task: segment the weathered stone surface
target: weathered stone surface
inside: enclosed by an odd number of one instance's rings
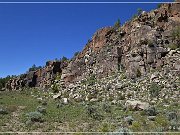
[[[62,80],[63,78],[66,83],[80,80],[85,77],[91,75],[89,74],[94,74],[98,77],[102,77],[122,69],[124,67],[128,76],[134,78],[138,76],[138,74],[144,75],[152,69],[163,68],[165,60],[164,57],[168,54],[169,50],[166,49],[168,45],[172,43],[171,37],[171,33],[174,27],[179,25],[180,23],[177,18],[179,18],[180,14],[175,11],[180,4],[165,4],[160,8],[149,13],[143,12],[138,18],[124,24],[121,28],[120,32],[112,30],[114,28],[109,27],[98,30],[94,35],[92,39],[86,46],[83,50],[68,66],[63,72]],[[179,69],[177,65],[175,69]],[[177,19],[172,19],[173,17]]]
[[[131,109],[134,110],[145,110],[149,108],[149,103],[145,102],[137,101],[138,100],[131,101],[133,100],[127,100],[126,103],[126,107]]]
[[[65,62],[57,61],[48,61],[47,63],[46,61],[46,66],[42,68],[35,71],[31,71],[26,73],[26,74],[21,75],[15,78],[10,80],[6,85],[6,89],[11,90],[17,90],[22,88],[26,86],[27,87],[38,87],[43,88],[50,87],[52,83],[55,78],[57,73],[60,73],[61,75],[62,69],[64,69],[67,65],[68,64],[65,60]]]

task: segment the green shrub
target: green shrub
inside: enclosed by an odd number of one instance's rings
[[[160,8],[162,5],[160,2],[157,6],[157,8]]]
[[[67,57],[63,56],[61,59],[62,62],[67,61],[69,59]]]
[[[107,113],[111,113],[112,107],[111,109],[111,104],[106,102],[104,102],[102,106],[102,109]]]
[[[149,90],[151,96],[153,97],[157,97],[158,96],[161,89],[161,88],[158,84],[153,82],[154,83],[151,83]]]
[[[173,44],[171,44],[168,46],[172,49],[176,49],[180,48],[180,26],[175,27],[172,31],[171,36],[172,36]]]
[[[52,85],[51,86],[53,93],[58,93],[59,91],[59,85],[55,83]]]
[[[43,116],[40,112],[34,111],[36,112],[30,112],[25,115],[28,117],[28,121],[35,122],[42,122],[43,120]]]
[[[12,76],[8,76],[4,78],[0,78],[0,92],[1,90],[1,89],[5,87],[6,83],[12,78],[14,77]]]
[[[142,9],[140,8],[138,8],[137,11],[137,13],[132,16],[132,20],[136,18],[142,13]]]
[[[178,117],[176,112],[168,112],[167,116],[169,121],[173,120],[177,120]]]
[[[175,50],[179,48],[180,46],[179,46],[176,44],[171,44],[167,46],[172,50]]]
[[[88,78],[87,82],[89,85],[94,85],[97,81],[95,75],[91,75],[89,79]]]
[[[75,52],[74,54],[74,58],[75,57],[81,52]]]
[[[118,99],[121,100],[125,100],[125,94],[119,93],[118,94]]]
[[[169,124],[169,123],[166,117],[165,117],[161,115],[160,115],[156,117],[155,120],[156,123],[161,126],[165,129],[167,129]]]
[[[175,40],[180,40],[180,26],[178,26],[174,28],[171,34],[171,35],[174,41]]]
[[[132,123],[134,120],[135,119],[131,116],[129,116],[125,118],[125,121],[129,124],[127,125],[132,125]]]
[[[133,122],[131,127],[133,131],[134,132],[138,132],[142,131],[143,126],[141,122],[136,121],[134,122]]]
[[[109,132],[110,128],[108,123],[102,123],[101,127],[100,128],[100,132]]]
[[[47,101],[43,101],[40,103],[44,106],[47,106],[48,102],[47,104]]]
[[[4,115],[8,114],[8,111],[4,108],[0,108],[0,115]]]
[[[123,80],[127,78],[127,77],[123,72],[120,77],[121,80]]]
[[[148,47],[154,47],[154,44],[152,40],[148,40],[147,43]]]
[[[93,105],[88,105],[86,108],[86,112],[88,116],[96,120],[102,120],[103,116],[98,112],[98,110],[97,106]]]
[[[141,77],[141,75],[142,75],[140,70],[138,68],[136,74],[137,77]]]
[[[115,29],[113,30],[119,30],[121,26],[120,19],[118,19],[115,23],[113,28]]]
[[[142,12],[142,9],[140,8],[137,9],[137,13],[138,17]]]
[[[37,67],[34,63],[31,68],[30,67],[28,71],[30,72],[31,71],[35,71],[43,67],[39,66]]]
[[[157,111],[156,111],[155,107],[150,107],[146,110],[145,111],[146,115],[151,116],[156,116],[157,115]]]
[[[42,107],[43,106],[38,106],[36,110],[38,111],[36,112],[39,112],[43,114],[46,114],[46,108]]]

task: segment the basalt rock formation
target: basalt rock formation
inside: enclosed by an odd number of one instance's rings
[[[105,76],[114,72],[125,69],[127,75],[131,78],[135,78],[140,75],[144,75],[153,69],[162,69],[163,67],[170,66],[170,59],[173,59],[173,65],[168,69],[179,72],[179,58],[166,57],[169,51],[168,46],[173,43],[179,44],[179,39],[173,40],[172,36],[172,32],[176,27],[180,25],[180,4],[163,4],[160,8],[152,11],[148,13],[144,12],[136,18],[124,24],[121,28],[117,29],[110,27],[103,28],[97,31],[94,35],[91,41],[89,41],[81,53],[70,62],[66,69],[62,71],[62,79],[66,82],[71,82],[75,81],[80,80],[85,77],[93,74],[98,77]]]
[[[9,81],[6,85],[6,89],[12,90],[16,90],[20,89],[24,87],[35,87],[46,88],[50,86],[58,73],[61,74],[62,70],[66,67],[68,63],[65,60],[64,62],[60,61],[48,61],[47,63],[46,61],[46,66],[37,70],[33,71],[30,71],[25,74],[23,74],[15,78],[9,80]]]
[[[67,86],[72,83],[80,81],[93,75],[97,78],[102,78],[117,72],[125,72],[126,76],[133,79],[142,76],[144,76],[148,73],[153,70],[159,70],[165,72],[171,72],[176,74],[176,75],[180,74],[180,61],[179,59],[180,53],[177,49],[173,49],[168,46],[175,44],[179,47],[180,41],[179,37],[173,37],[172,32],[180,26],[180,4],[176,3],[172,4],[164,4],[159,8],[148,13],[144,11],[137,17],[125,23],[122,27],[118,28],[112,27],[106,27],[99,30],[93,35],[92,40],[89,41],[81,52],[70,60],[65,62],[55,61],[48,62],[45,67],[36,71],[29,72],[16,78],[12,79],[7,83],[6,88],[12,90],[16,90],[23,87],[27,86],[32,87],[38,87],[43,88],[50,87],[55,79],[57,73],[61,74],[61,81]]]

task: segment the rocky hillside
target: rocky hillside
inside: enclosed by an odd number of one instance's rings
[[[53,61],[47,62],[45,67],[22,75],[10,80],[6,85],[6,90],[18,90],[27,87],[37,87],[43,89],[51,88],[60,91],[62,89],[67,92],[69,87],[73,87],[73,91],[75,91],[73,86],[77,84],[83,86],[82,89],[87,86],[82,83],[90,82],[94,85],[98,79],[100,82],[105,78],[110,78],[114,75],[120,76],[101,83],[109,84],[117,93],[116,86],[120,88],[118,81],[123,81],[118,77],[124,76],[130,80],[137,80],[138,78],[142,80],[149,77],[150,79],[153,72],[157,72],[154,78],[162,78],[169,77],[173,80],[177,79],[180,73],[180,34],[180,4],[175,4],[164,4],[159,8],[148,13],[144,11],[138,16],[127,22],[121,27],[107,27],[100,29],[93,35],[92,40],[87,43],[83,50],[79,54],[68,61]],[[100,83],[95,87],[102,89],[105,87]],[[113,84],[113,79],[115,79]]]
[[[113,26],[99,29],[92,37],[85,46],[84,49],[69,60],[64,59],[60,60],[48,61],[43,68],[33,66],[27,73],[14,77],[9,76],[0,80],[0,131],[4,132],[39,132],[44,135],[48,132],[60,132],[70,134],[78,131],[77,135],[86,132],[103,132],[107,135],[118,134],[134,134],[133,132],[156,134],[178,134],[180,130],[180,50],[180,3],[172,3],[170,4],[162,4],[158,9],[147,12],[143,11],[122,26],[117,23]]]

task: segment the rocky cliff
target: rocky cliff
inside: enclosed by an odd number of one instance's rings
[[[175,39],[172,37],[172,33],[180,24],[180,13],[179,15],[180,8],[180,4],[164,4],[158,9],[152,11],[148,13],[144,11],[139,16],[124,24],[121,28],[117,29],[110,27],[103,28],[97,31],[94,35],[91,41],[87,43],[87,44],[82,52],[70,62],[66,69],[62,71],[62,79],[66,82],[70,82],[80,80],[85,77],[89,76],[93,74],[98,77],[105,76],[112,73],[112,72],[116,72],[124,69],[127,76],[131,78],[135,78],[141,75],[144,75],[154,69],[159,69],[164,70],[168,68],[169,70],[179,72],[179,59],[167,54],[171,51],[169,47],[172,44],[179,44],[179,39]],[[173,60],[172,65],[169,63]]]
[[[31,87],[47,88],[51,86],[56,81],[56,83],[63,83],[64,88],[71,86],[71,84],[76,84],[77,82],[87,80],[92,77],[96,79],[107,77],[113,74],[119,74],[119,72],[125,74],[129,78],[134,79],[140,77],[144,77],[149,73],[153,71],[157,71],[164,72],[164,74],[171,73],[176,75],[180,74],[180,53],[179,49],[180,45],[180,40],[178,35],[173,36],[173,31],[178,31],[180,24],[180,4],[176,3],[177,4],[164,4],[159,8],[148,13],[144,11],[138,16],[127,22],[123,26],[118,28],[112,27],[106,27],[99,30],[94,34],[91,41],[89,41],[81,52],[71,60],[67,62],[55,61],[48,62],[44,68],[36,70],[20,76],[16,78],[12,79],[7,83],[6,88],[10,90],[16,90],[22,88],[26,86]],[[61,76],[61,80],[56,80],[57,72]]]
[[[50,87],[53,81],[56,78],[57,74],[61,74],[62,71],[67,65],[68,64],[67,61],[47,61],[45,67],[39,69],[34,71],[30,71],[25,74],[23,74],[15,78],[9,80],[9,81],[6,85],[6,89],[11,90],[17,90],[21,89],[25,87],[38,87],[43,89],[46,88]]]

